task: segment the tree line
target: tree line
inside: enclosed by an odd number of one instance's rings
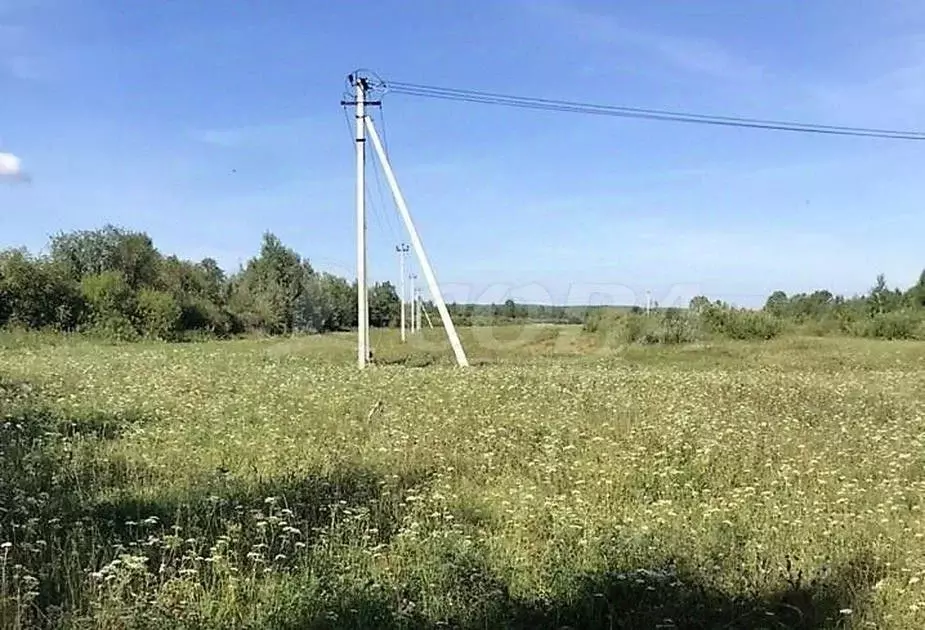
[[[197,335],[225,336],[257,332],[271,335],[346,330],[357,327],[357,282],[314,269],[309,262],[271,233],[263,234],[259,253],[229,275],[211,258],[195,262],[160,253],[147,234],[108,225],[100,229],[60,233],[50,238],[46,254],[35,255],[22,248],[0,251],[0,326],[88,333],[126,340],[144,337],[174,340]],[[867,293],[847,298],[825,290],[791,295],[775,291],[760,310],[738,309],[702,296],[694,298],[687,309],[659,309],[648,318],[635,309],[517,304],[510,298],[502,304],[448,304],[448,310],[458,326],[538,322],[583,324],[591,332],[621,327],[632,339],[679,340],[706,334],[742,339],[771,337],[789,329],[812,334],[845,334],[898,339],[925,338],[925,271],[915,285],[904,290],[888,287],[882,274]],[[369,288],[370,326],[377,327],[399,326],[401,298],[391,282],[379,282]],[[425,301],[424,306],[436,320],[434,304]]]
[[[916,283],[906,289],[888,287],[884,275],[879,275],[870,290],[863,294],[848,297],[837,295],[825,290],[789,295],[782,291],[776,291],[769,296],[761,309],[737,308],[727,303],[702,296],[694,297],[686,309],[673,308],[659,309],[647,317],[638,306],[629,310],[600,308],[589,311],[584,322],[585,331],[614,336],[618,341],[667,344],[689,342],[711,338],[743,340],[769,339],[788,332],[816,336],[841,335],[900,340],[925,339],[925,270]]]
[[[78,332],[125,340],[152,338],[171,340],[205,335],[222,337],[245,333],[283,334],[348,330],[357,326],[357,284],[342,277],[315,270],[308,261],[269,232],[263,235],[259,253],[235,272],[227,275],[213,258],[196,262],[161,253],[147,234],[109,225],[99,229],[58,233],[50,238],[45,254],[35,255],[22,248],[0,251],[0,326]],[[508,299],[503,305],[448,304],[449,311],[458,325],[495,324],[537,321],[581,323],[581,314],[566,307],[519,305]],[[401,300],[392,282],[379,282],[368,288],[371,327],[398,327],[400,319]],[[422,304],[434,318],[437,310],[430,300]]]
[[[835,295],[826,290],[788,295],[782,291],[775,291],[767,300],[763,309],[765,313],[792,323],[806,332],[814,334],[838,333],[859,336],[893,339],[925,339],[925,270],[914,285],[905,289],[889,287],[883,274],[878,275],[875,282],[867,293],[850,297]]]
[[[582,324],[587,308],[582,306],[568,306],[533,304],[519,304],[512,299],[508,299],[500,304],[461,304],[453,303],[448,305],[448,310],[455,324],[462,326],[516,324],[521,323]]]
[[[51,237],[46,254],[36,256],[21,248],[0,252],[0,325],[39,329],[88,332],[121,339],[149,337],[171,340],[197,333],[222,336],[248,332],[283,334],[299,331],[328,332],[356,327],[356,285],[337,275],[315,271],[309,262],[270,233],[264,233],[259,253],[234,273],[226,274],[212,258],[195,262],[161,254],[147,234],[108,225],[101,229],[63,233]],[[400,299],[393,285],[385,281],[369,287],[371,326],[389,326],[398,321]]]

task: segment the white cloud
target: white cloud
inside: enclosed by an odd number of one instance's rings
[[[36,57],[25,55],[13,55],[6,59],[5,65],[9,74],[17,79],[28,80],[41,80],[45,75],[42,66],[42,62]]]
[[[680,33],[668,33],[629,23],[614,10],[591,9],[574,0],[522,0],[518,5],[525,14],[541,21],[551,33],[563,33],[587,46],[593,46],[611,55],[617,65],[622,53],[645,61],[647,73],[661,67],[702,78],[750,85],[742,94],[756,96],[756,107],[785,107],[797,117],[803,116],[834,124],[887,127],[925,127],[925,10],[918,0],[899,0],[871,9],[869,14],[855,11],[856,19],[863,20],[866,16],[877,25],[873,35],[858,39],[851,45],[833,39],[831,69],[808,76],[800,67],[787,68],[783,73],[761,66],[714,40]],[[585,61],[579,71],[585,74],[597,73],[595,62]],[[819,37],[831,37],[825,33],[819,33]]]
[[[17,156],[10,153],[4,153],[0,152],[0,181],[5,180],[24,180],[28,178],[23,170],[21,160]]]
[[[526,12],[546,20],[557,29],[565,29],[573,36],[585,42],[615,49],[625,49],[645,54],[669,66],[682,71],[723,80],[738,81],[759,79],[763,73],[762,68],[750,62],[742,56],[727,50],[717,42],[709,39],[658,32],[635,26],[628,25],[614,15],[596,12],[578,6],[568,0],[523,0],[520,5]]]
[[[207,144],[227,148],[237,146],[242,143],[244,136],[240,130],[232,129],[206,129],[202,130],[196,130],[190,133],[191,137],[195,140]]]
[[[296,141],[304,142],[308,133],[316,126],[316,122],[309,118],[297,118],[278,122],[225,128],[199,129],[189,132],[189,136],[194,140],[206,144],[224,148],[230,148],[274,145]]]
[[[869,68],[864,72],[853,72],[851,78],[825,79],[806,87],[809,105],[833,117],[844,120],[866,120],[878,125],[925,126],[925,32],[910,36],[893,38],[881,45],[874,45],[860,51],[851,66]]]
[[[14,46],[23,41],[26,35],[26,29],[20,25],[0,23],[0,45],[5,46]]]
[[[33,9],[63,4],[66,0],[0,0],[0,16],[24,12]]]
[[[0,74],[23,80],[37,80],[42,78],[45,74],[42,61],[39,57],[31,53],[29,31],[23,25],[7,23],[0,23]]]

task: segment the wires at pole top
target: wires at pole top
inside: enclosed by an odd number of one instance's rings
[[[656,109],[520,96],[490,92],[436,86],[396,81],[388,81],[383,83],[387,92],[409,96],[460,102],[495,105],[525,109],[672,122],[818,134],[906,140],[925,140],[925,131],[914,131],[804,123],[733,116],[722,116]]]

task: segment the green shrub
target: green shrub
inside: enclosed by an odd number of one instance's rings
[[[99,336],[121,340],[131,340],[137,338],[138,334],[132,321],[136,313],[137,301],[134,293],[120,272],[108,271],[84,277],[80,284],[81,293],[90,307],[91,332]]]
[[[138,299],[137,312],[141,330],[145,336],[166,340],[175,339],[181,322],[181,308],[171,293],[145,288],[139,292]]]
[[[657,332],[658,343],[667,344],[681,344],[696,341],[699,336],[699,323],[695,314],[674,308],[670,308],[665,311],[660,325]]]
[[[722,305],[712,305],[701,310],[700,318],[705,331],[713,335],[735,340],[769,340],[779,335],[784,329],[783,321],[778,317],[766,312],[743,309],[738,309]]]
[[[852,329],[853,334],[864,337],[891,340],[902,340],[925,339],[925,317],[921,312],[910,310],[903,310],[876,314],[867,319],[856,322]]]
[[[584,330],[590,333],[607,336],[617,343],[630,344],[636,343],[645,344],[673,344],[688,343],[696,340],[699,334],[696,316],[690,313],[676,309],[669,309],[662,315],[655,314],[647,315],[631,311],[625,312],[614,309],[598,309],[589,313],[584,325]]]
[[[646,340],[655,330],[654,321],[650,320],[644,316],[636,313],[621,314],[616,322],[619,340],[625,343],[635,343]]]
[[[67,278],[60,267],[44,259],[34,258],[20,250],[0,252],[0,325],[9,325],[35,329],[45,328],[70,331],[76,328],[84,314],[85,304],[75,283]]]
[[[612,311],[608,309],[589,309],[583,321],[583,328],[584,332],[593,333],[597,333],[605,329],[609,323],[612,323],[613,315]]]
[[[189,297],[181,303],[180,328],[188,332],[207,333],[216,335],[223,338],[233,332],[234,324],[232,317],[225,308],[207,299],[196,297]]]

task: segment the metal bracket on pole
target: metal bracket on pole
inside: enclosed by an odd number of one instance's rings
[[[417,232],[387,156],[371,118],[365,117],[366,126],[375,151],[378,156],[395,201],[409,235],[413,247],[417,256],[429,288],[430,292],[433,297],[459,366],[466,367],[469,363],[445,303],[434,273],[423,247],[421,240]]]

